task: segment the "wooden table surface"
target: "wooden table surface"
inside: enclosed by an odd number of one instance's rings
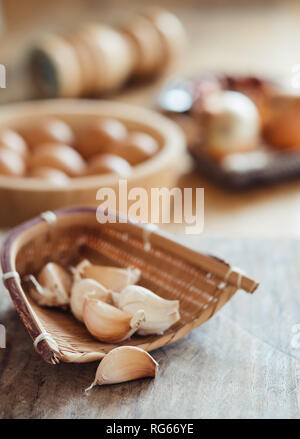
[[[151,353],[159,363],[159,373],[156,379],[147,379],[118,385],[97,387],[86,397],[83,392],[93,379],[97,363],[83,364],[63,364],[52,366],[44,363],[34,350],[31,340],[20,321],[7,296],[1,294],[0,321],[7,327],[7,348],[0,350],[0,417],[19,418],[157,418],[300,418],[300,351],[291,347],[293,325],[300,323],[299,310],[300,304],[299,287],[300,241],[285,239],[235,239],[208,238],[198,241],[198,248],[220,256],[241,267],[262,283],[254,295],[239,291],[227,305],[205,324],[180,341]]]

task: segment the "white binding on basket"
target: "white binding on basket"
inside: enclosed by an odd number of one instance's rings
[[[224,281],[226,282],[228,281],[231,274],[231,273],[235,272],[237,275],[237,282],[236,282],[238,289],[241,289],[242,287],[242,282],[243,274],[244,274],[242,270],[237,267],[230,267],[228,271],[224,277]]]
[[[46,211],[42,213],[41,213],[40,217],[49,224],[52,224],[56,222],[57,218],[56,214],[52,211]]]
[[[2,276],[3,283],[5,283],[6,280],[10,279],[14,279],[20,281],[20,276],[18,272],[16,271],[8,271],[10,272],[3,273]]]

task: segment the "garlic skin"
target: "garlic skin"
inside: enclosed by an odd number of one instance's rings
[[[92,297],[105,302],[111,302],[111,293],[104,287],[96,281],[92,279],[81,279],[81,280],[74,282],[71,290],[70,307],[73,314],[79,321],[83,322],[83,307],[84,301],[87,296]]]
[[[74,282],[76,282],[82,279],[83,277],[85,268],[92,265],[89,260],[85,259],[84,259],[74,267],[71,268],[72,273],[73,271],[74,278]]]
[[[107,289],[116,292],[121,292],[126,286],[131,285],[137,283],[140,277],[141,273],[139,269],[130,267],[126,269],[116,267],[112,267],[96,265],[91,265],[84,263],[80,268],[83,277],[93,279],[100,283]]]
[[[36,280],[34,276],[29,276],[29,280],[33,283],[33,288],[30,288],[30,293],[33,299],[41,306],[56,307],[65,306],[69,304],[70,300],[70,294],[72,281],[71,276],[63,267],[55,263],[48,263],[40,272]]]
[[[100,300],[88,296],[85,298],[83,308],[83,320],[89,332],[96,338],[101,341],[111,343],[119,342],[128,338],[137,331],[145,317],[145,313],[141,310],[137,310],[133,315],[119,309]]]
[[[134,285],[130,285],[123,289],[120,294],[113,294],[113,303],[120,309],[129,313],[133,314],[138,310],[143,310],[145,313],[145,319],[141,324],[137,332],[139,335],[158,334],[162,334],[180,319],[179,306],[179,300],[166,300],[155,294],[151,291],[143,287]]]
[[[158,363],[154,360],[152,356],[142,349],[134,346],[121,346],[110,351],[101,361],[97,369],[95,379],[91,386],[85,391],[88,391],[96,385],[101,385],[121,383],[147,377],[155,377],[158,369]]]
[[[94,156],[89,160],[88,164],[87,175],[98,175],[112,173],[124,178],[129,176],[131,172],[131,165],[124,159],[115,154],[100,154],[95,156]]]
[[[26,169],[25,162],[22,156],[16,152],[10,149],[0,146],[0,175],[19,177],[24,175]]]

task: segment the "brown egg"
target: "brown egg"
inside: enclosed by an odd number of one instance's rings
[[[28,153],[28,149],[25,140],[16,132],[8,128],[3,128],[1,129],[0,130],[0,147],[3,147],[11,150],[19,154],[23,157],[26,157]]]
[[[90,175],[102,174],[113,173],[118,175],[121,177],[127,177],[131,171],[131,167],[129,163],[124,159],[113,154],[100,154],[95,156],[89,161],[88,166],[89,164],[87,173]]]
[[[85,128],[80,134],[79,132],[77,148],[84,158],[89,158],[93,155],[110,151],[110,147],[116,143],[121,142],[126,138],[127,134],[126,126],[117,120],[113,119],[99,119]]]
[[[151,136],[145,133],[139,132],[133,132],[128,135],[124,142],[119,143],[112,147],[112,152],[118,155],[128,161],[131,165],[135,165],[149,158],[155,154],[158,150],[158,144],[156,140]]]
[[[61,143],[71,145],[74,143],[74,135],[72,130],[68,124],[61,120],[53,118],[41,118],[40,120],[36,120],[32,123],[20,130],[21,134],[25,139],[27,143],[30,147],[34,149],[41,144],[53,142],[57,143]]]
[[[269,121],[264,130],[264,139],[272,146],[283,149],[294,148],[300,148],[300,101],[299,97],[286,97],[282,96],[282,97],[275,98],[271,104],[271,109]]]
[[[63,185],[69,181],[69,177],[63,172],[57,169],[49,167],[43,166],[45,167],[39,167],[32,169],[29,175],[31,177],[43,179],[48,181],[57,185]]]
[[[35,168],[46,167],[57,169],[65,173],[70,176],[77,176],[82,175],[85,171],[86,165],[84,161],[80,155],[76,150],[69,146],[64,144],[54,143],[46,143],[41,145],[35,150],[30,159],[29,165],[31,169]]]
[[[0,175],[13,176],[23,176],[25,172],[25,164],[24,160],[21,155],[12,150],[6,148],[0,147]]]

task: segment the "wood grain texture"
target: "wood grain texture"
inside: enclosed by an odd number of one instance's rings
[[[292,326],[300,321],[298,310],[300,305],[299,288],[300,240],[275,240],[247,239],[237,240],[193,238],[193,243],[202,251],[208,251],[246,269],[248,273],[262,282],[257,294],[251,296],[240,292],[211,320],[174,345],[154,351],[153,355],[161,366],[156,380],[149,379],[95,389],[86,397],[82,391],[93,379],[97,363],[75,365],[65,364],[54,366],[45,364],[34,351],[30,339],[11,305],[7,295],[1,289],[0,322],[7,327],[7,348],[0,351],[0,418],[7,418],[164,418],[235,418],[300,418],[300,350],[291,349]],[[189,239],[185,236],[184,241],[188,243]]]

